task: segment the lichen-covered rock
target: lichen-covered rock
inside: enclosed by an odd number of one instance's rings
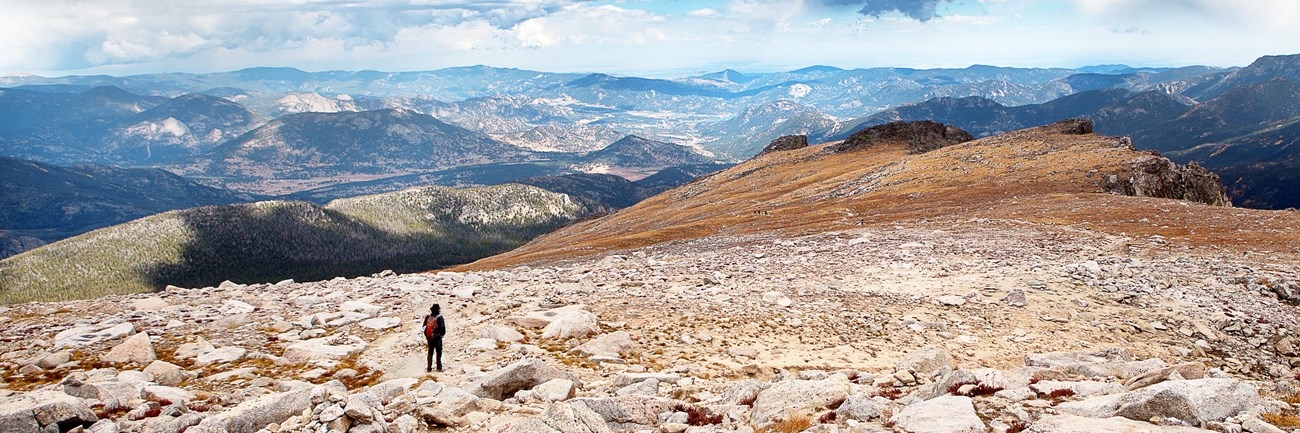
[[[572,405],[583,405],[601,416],[607,423],[622,424],[633,424],[645,426],[653,426],[659,422],[658,415],[671,410],[683,402],[659,397],[634,395],[627,396],[596,398],[587,397],[571,399],[565,403]]]
[[[468,391],[477,397],[501,400],[513,396],[517,391],[530,389],[553,379],[577,380],[574,376],[549,365],[542,360],[530,358],[515,363],[487,374],[469,387]]]
[[[134,363],[144,366],[156,360],[156,355],[148,334],[141,332],[129,337],[121,343],[114,347],[106,354],[101,358],[105,362],[117,364]]]
[[[1199,379],[1207,377],[1207,372],[1204,364],[1196,362],[1190,362],[1176,365],[1148,372],[1144,374],[1133,377],[1127,380],[1124,385],[1130,390],[1138,389],[1158,383],[1170,380],[1178,380]]]
[[[1154,417],[1178,419],[1198,426],[1213,421],[1219,421],[1262,406],[1262,400],[1254,387],[1234,379],[1198,379],[1193,380],[1167,381],[1126,393],[1100,396],[1079,401],[1062,403],[1056,407],[1060,412],[1093,418],[1106,418],[1118,416],[1136,420],[1148,420]]]
[[[810,414],[815,408],[829,405],[835,402],[842,402],[849,396],[850,388],[846,382],[831,378],[820,380],[796,380],[777,383],[759,393],[753,404],[752,422],[761,428],[769,427],[779,419],[788,419],[792,416]]]
[[[1102,419],[1088,418],[1072,415],[1055,415],[1043,418],[1034,423],[1027,431],[1034,433],[1210,433],[1212,430],[1181,426],[1159,426],[1144,422],[1136,421],[1120,417],[1115,417]]]
[[[324,337],[302,341],[292,344],[285,349],[284,358],[294,362],[306,362],[317,359],[341,359],[359,353],[366,348],[366,342],[357,337],[346,338]]]
[[[254,433],[273,423],[279,423],[312,407],[312,387],[287,392],[267,395],[260,398],[242,403],[231,409],[205,419],[186,432],[201,432]]]
[[[599,326],[595,315],[585,310],[576,310],[558,317],[542,329],[542,338],[555,339],[583,338],[599,332]]]
[[[635,352],[638,346],[628,333],[624,331],[618,331],[594,339],[576,348],[577,352],[591,356],[625,356]]]
[[[907,406],[901,411],[890,419],[898,428],[910,433],[979,433],[986,432],[987,428],[975,411],[972,401],[969,397],[951,395],[936,398]]]
[[[60,392],[36,391],[16,395],[0,399],[0,431],[7,433],[40,433],[46,431],[65,431],[77,426],[89,427],[99,419],[94,412],[80,399]]]
[[[952,357],[944,350],[936,346],[926,346],[908,353],[897,365],[897,370],[910,372],[917,376],[930,377],[948,373],[953,370]]]
[[[880,417],[882,410],[881,405],[865,395],[861,394],[852,394],[835,410],[838,419],[866,421]]]
[[[1128,350],[1119,348],[1110,348],[1093,351],[1081,351],[1053,352],[1038,354],[1026,354],[1024,364],[1028,367],[1044,367],[1058,369],[1069,374],[1091,377],[1106,377],[1129,378],[1166,367],[1165,363],[1158,359],[1152,359],[1141,361],[1132,361],[1132,355]]]

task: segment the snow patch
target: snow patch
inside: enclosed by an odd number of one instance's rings
[[[160,122],[143,122],[130,126],[124,131],[127,136],[135,136],[151,140],[156,140],[168,137],[173,137],[177,138],[189,135],[190,131],[185,123],[171,117],[169,117]]]
[[[348,111],[359,111],[349,95],[340,95],[338,100],[332,99],[316,93],[312,92],[286,95],[277,101],[276,108],[280,111],[286,113],[316,112],[329,113]]]
[[[789,96],[796,98],[800,98],[806,96],[813,90],[809,85],[798,83],[791,86],[789,90]]]

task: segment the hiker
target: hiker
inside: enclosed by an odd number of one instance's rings
[[[434,364],[435,349],[437,361],[436,366],[438,371],[443,371],[441,358],[443,349],[443,337],[446,332],[445,322],[440,313],[440,305],[436,303],[431,306],[429,315],[425,316],[424,321],[424,334],[426,338],[428,346],[426,372],[431,372]]]

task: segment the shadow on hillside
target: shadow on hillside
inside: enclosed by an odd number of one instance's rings
[[[388,269],[398,272],[424,271],[472,261],[512,249],[567,222],[563,221],[527,226],[473,226],[451,221],[439,221],[446,229],[441,233],[423,233],[411,235],[392,234],[350,218],[339,212],[300,202],[293,202],[279,206],[258,208],[257,204],[198,208],[182,212],[181,219],[193,235],[184,245],[179,263],[159,265],[144,271],[151,286],[158,290],[170,284],[182,287],[215,286],[226,280],[244,283],[274,282],[286,279],[309,281],[368,275]]]

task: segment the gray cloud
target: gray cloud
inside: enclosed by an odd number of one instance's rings
[[[868,16],[879,17],[890,12],[898,12],[916,20],[924,22],[938,17],[937,8],[940,3],[953,1],[955,0],[820,0],[826,5],[843,5],[862,6],[858,13]]]

